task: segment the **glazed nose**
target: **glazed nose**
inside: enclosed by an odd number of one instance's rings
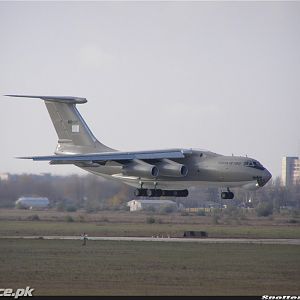
[[[263,176],[264,185],[272,178],[272,174],[266,169],[265,168],[265,172]]]

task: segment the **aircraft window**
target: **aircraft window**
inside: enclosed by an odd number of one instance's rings
[[[253,162],[255,166],[262,168],[263,168],[262,164],[261,164],[257,161],[255,161]]]
[[[245,163],[244,161],[244,166],[254,167],[262,169],[264,169],[264,167],[257,161],[246,161]]]

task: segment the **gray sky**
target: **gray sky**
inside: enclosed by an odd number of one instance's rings
[[[287,155],[298,155],[300,142],[299,130],[300,90],[300,2],[294,2],[126,2],[0,2],[0,94],[72,95],[86,97],[90,102],[77,106],[93,132],[101,142],[119,150],[138,150],[179,147],[188,148],[203,148],[226,155],[247,155],[259,160],[276,176],[280,175],[281,157]],[[56,145],[57,137],[43,102],[38,100],[5,98],[0,96],[1,153],[0,172],[31,173],[51,172],[57,174],[84,173],[77,168],[70,166],[50,166],[46,163],[16,160],[15,155],[52,155]]]

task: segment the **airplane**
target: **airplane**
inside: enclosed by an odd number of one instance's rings
[[[218,154],[210,151],[197,149],[187,149],[183,148],[141,151],[118,151],[107,146],[98,141],[89,128],[77,109],[76,105],[86,103],[86,98],[67,96],[41,96],[19,95],[4,95],[12,97],[37,98],[43,100],[45,104],[58,136],[58,143],[53,156],[41,156],[19,157],[21,159],[31,159],[35,161],[48,161],[52,165],[59,165],[72,164],[89,172],[103,177],[118,180],[135,188],[134,196],[161,197],[167,196],[176,197],[188,197],[188,187],[200,186],[205,187],[217,187],[226,190],[221,193],[221,199],[234,199],[234,194],[229,188],[241,187],[250,190],[255,190],[264,186],[273,175],[257,160],[247,157],[227,156]]]

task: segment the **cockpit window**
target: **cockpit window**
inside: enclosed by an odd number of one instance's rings
[[[244,166],[256,168],[262,170],[266,169],[257,161],[252,160],[254,161],[252,161],[248,160],[250,161],[245,161],[244,164]]]

